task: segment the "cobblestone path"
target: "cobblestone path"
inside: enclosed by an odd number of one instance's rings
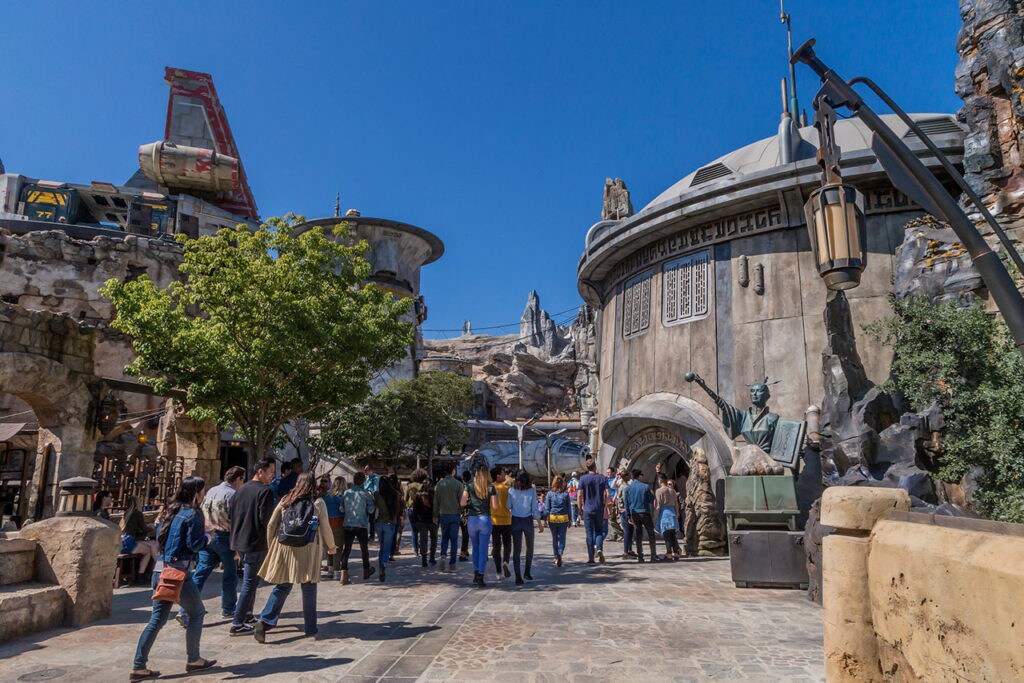
[[[291,594],[279,628],[269,633],[266,645],[227,635],[228,619],[220,617],[217,572],[204,590],[208,612],[202,640],[202,655],[219,660],[219,667],[200,677],[184,674],[184,631],[169,621],[153,648],[150,666],[163,672],[161,680],[196,681],[252,679],[270,682],[433,680],[597,681],[601,680],[702,681],[823,681],[821,611],[798,590],[736,589],[730,581],[728,560],[702,559],[650,565],[620,560],[621,543],[610,544],[609,562],[587,567],[582,529],[571,529],[565,567],[553,567],[549,535],[538,534],[535,580],[520,588],[487,574],[488,590],[470,588],[472,567],[463,561],[454,574],[421,568],[406,544],[388,571],[388,583],[358,581],[344,588],[336,582],[320,583],[320,633],[316,640],[302,636],[299,590]],[[0,645],[0,681],[127,681],[138,636],[149,615],[148,588],[118,589],[111,618],[80,629],[58,629]],[[270,590],[264,586],[256,599],[260,610]]]

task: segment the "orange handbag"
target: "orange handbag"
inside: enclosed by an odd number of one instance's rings
[[[152,596],[152,600],[157,601],[166,601],[174,603],[179,602],[182,588],[187,575],[185,570],[180,569],[168,566],[165,566],[161,573],[160,578]]]

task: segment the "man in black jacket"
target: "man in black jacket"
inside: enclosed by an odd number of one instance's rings
[[[255,620],[252,613],[259,581],[257,573],[267,553],[267,529],[274,507],[274,495],[268,484],[273,480],[275,472],[275,461],[271,458],[264,458],[256,464],[253,478],[239,488],[231,501],[230,514],[231,519],[230,548],[237,553],[243,564],[243,576],[241,588],[229,633],[233,636],[253,634]]]

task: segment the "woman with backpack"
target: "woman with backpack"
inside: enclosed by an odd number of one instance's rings
[[[329,556],[337,551],[328,521],[329,513],[323,500],[317,497],[318,485],[313,473],[300,473],[293,488],[284,495],[274,510],[268,525],[268,552],[257,575],[275,586],[254,628],[256,642],[264,643],[267,630],[276,626],[284,604],[294,584],[301,584],[305,635],[315,635],[317,631],[316,587],[320,577],[322,545],[327,547]]]
[[[409,514],[410,520],[413,527],[413,537],[416,542],[415,546],[421,557],[422,568],[428,567],[428,549],[430,564],[436,564],[436,553],[438,542],[438,526],[434,521],[434,492],[428,481],[420,481],[415,491]],[[410,487],[418,483],[414,482]]]
[[[199,477],[188,477],[181,482],[172,500],[164,510],[157,525],[157,543],[160,550],[152,577],[154,591],[151,616],[139,639],[130,680],[137,681],[160,677],[160,672],[146,668],[148,656],[159,632],[167,621],[174,603],[179,601],[188,616],[185,636],[187,655],[186,672],[195,672],[213,667],[217,661],[202,658],[199,653],[201,635],[205,611],[200,594],[191,576],[191,570],[197,553],[210,543],[211,535],[205,533],[205,520],[199,508],[205,494],[205,481]]]

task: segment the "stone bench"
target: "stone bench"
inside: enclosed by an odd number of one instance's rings
[[[66,592],[60,585],[50,585],[34,583],[20,583],[0,586],[0,630],[0,643],[33,633],[58,627],[64,623]]]

